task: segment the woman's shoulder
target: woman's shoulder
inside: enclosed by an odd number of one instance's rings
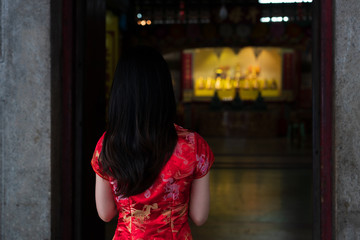
[[[197,132],[184,128],[183,127],[176,124],[174,124],[178,137],[179,140],[183,140],[192,145],[199,142],[205,142],[205,141]]]
[[[178,137],[178,141],[183,142],[185,142],[191,145],[194,145],[197,133],[188,129],[186,129],[181,126],[175,124],[174,123],[175,127]]]
[[[94,171],[101,177],[107,180],[110,180],[110,178],[103,170],[100,161],[100,154],[102,150],[103,142],[105,134],[105,132],[104,132],[98,141],[95,148],[92,159],[91,160],[91,164]]]
[[[206,141],[197,133],[193,131],[189,130],[177,125],[175,125],[178,135],[178,143],[174,153],[174,155],[180,159],[184,160],[185,158],[184,164],[187,166],[191,166],[195,167],[194,171],[194,178],[199,178],[203,176],[208,172],[214,161],[214,156],[212,151],[210,147]]]

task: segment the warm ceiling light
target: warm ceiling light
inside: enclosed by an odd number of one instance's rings
[[[284,17],[278,16],[276,17],[264,17],[260,18],[260,22],[264,23],[273,22],[287,22],[289,21],[289,17],[285,16]]]

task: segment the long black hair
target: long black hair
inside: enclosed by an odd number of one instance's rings
[[[130,49],[124,53],[117,66],[112,87],[109,105],[109,124],[104,138],[100,161],[101,166],[106,173],[116,179],[118,187],[116,194],[126,197],[142,193],[154,183],[162,168],[170,158],[177,142],[177,134],[174,125],[176,106],[171,77],[167,63],[158,51],[149,47],[141,46]]]

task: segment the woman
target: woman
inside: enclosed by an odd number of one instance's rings
[[[109,106],[109,123],[108,128],[98,142],[91,163],[96,175],[95,197],[97,210],[101,219],[107,222],[118,214],[118,222],[114,239],[192,239],[188,220],[189,216],[196,225],[201,225],[207,220],[209,209],[209,170],[214,160],[212,152],[207,143],[197,134],[174,124],[176,106],[170,72],[164,59],[157,51],[148,47],[137,47],[128,51],[119,61],[115,74]]]

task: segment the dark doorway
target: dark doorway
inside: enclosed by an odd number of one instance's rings
[[[67,239],[104,239],[106,225],[100,221],[96,213],[94,199],[94,174],[90,166],[90,161],[95,144],[105,128],[105,68],[105,18],[106,6],[104,1],[94,0],[79,0],[74,2],[67,0],[63,0],[63,70],[65,82],[63,86],[64,132],[62,137],[63,141],[64,156],[62,176],[62,209],[66,210],[62,215],[62,235]],[[332,43],[331,26],[332,14],[332,0],[314,1],[313,8],[313,38],[312,49],[313,69],[321,69],[313,72],[313,121],[313,168],[313,239],[331,239],[332,206],[331,197],[332,186],[331,181],[331,148],[331,113],[332,61]],[[134,43],[139,43],[139,39],[131,35],[133,37],[124,36],[122,47],[128,46]],[[125,3],[126,11],[133,11],[137,6],[130,4],[129,9]],[[168,53],[174,50],[173,46],[163,51]],[[192,111],[191,106],[185,105],[183,109]],[[189,43],[189,47],[197,47],[196,44]],[[142,37],[151,36],[139,34]],[[111,6],[111,0],[107,6]],[[127,21],[132,20],[128,16]],[[249,5],[251,1],[246,1]]]

